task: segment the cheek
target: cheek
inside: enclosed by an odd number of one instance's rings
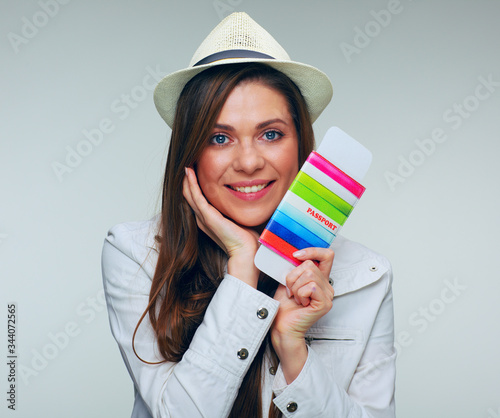
[[[206,198],[210,201],[215,200],[218,194],[218,183],[223,171],[221,168],[222,166],[220,161],[212,156],[211,153],[205,151],[202,155],[197,164],[196,163],[197,170],[196,170],[198,182],[201,189]]]
[[[296,154],[292,156],[287,158],[286,165],[288,173],[290,173],[290,176],[295,177],[298,172],[299,168],[298,159],[298,154]]]
[[[288,152],[282,153],[280,158],[278,162],[278,166],[280,171],[283,178],[288,178],[289,182],[290,182],[289,186],[297,174],[299,169],[298,155],[298,151],[295,147],[288,149]]]

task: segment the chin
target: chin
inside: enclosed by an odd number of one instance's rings
[[[261,233],[265,227],[270,219],[271,215],[270,215],[266,217],[260,216],[256,217],[246,216],[239,216],[235,218],[232,218],[234,222],[242,226],[246,227],[251,228]]]

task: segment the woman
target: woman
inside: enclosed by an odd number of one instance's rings
[[[312,125],[331,98],[331,84],[325,75],[315,68],[292,61],[277,42],[244,13],[234,13],[219,24],[197,50],[189,67],[165,77],[155,90],[155,102],[159,112],[172,129],[164,183],[161,213],[148,221],[119,224],[110,229],[103,248],[103,276],[111,328],[134,384],[135,398],[133,417],[378,417],[394,417],[394,362],[391,272],[388,260],[359,245],[337,236],[331,249],[307,248],[294,255],[304,262],[287,276],[287,289],[258,271],[253,263],[259,236],[314,144]]]

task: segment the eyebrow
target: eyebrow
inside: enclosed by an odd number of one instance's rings
[[[256,128],[259,129],[265,128],[265,127],[275,123],[281,123],[287,126],[289,125],[283,120],[279,118],[275,118],[267,121],[265,121],[257,125]],[[219,129],[223,129],[229,131],[233,131],[235,130],[233,126],[229,125],[221,124],[215,124],[215,128]]]
[[[263,128],[274,123],[281,123],[285,125],[287,125],[287,123],[283,120],[278,118],[274,118],[276,119],[272,119],[261,123],[256,127],[259,129]]]

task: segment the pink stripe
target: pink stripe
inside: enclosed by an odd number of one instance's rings
[[[313,150],[307,159],[307,161],[327,175],[339,184],[352,193],[359,199],[365,191],[365,187],[364,187],[341,170],[327,160],[319,154],[314,151]]]

